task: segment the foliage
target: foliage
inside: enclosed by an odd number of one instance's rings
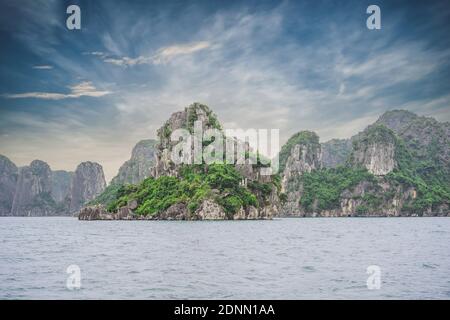
[[[199,103],[195,103],[187,108],[186,107],[187,117],[187,129],[193,134],[194,124],[198,119],[197,112],[198,108],[199,109],[206,113],[207,118],[208,118],[207,122],[210,127],[215,129],[222,130],[222,128],[215,114],[205,105]]]
[[[303,183],[303,193],[299,203],[305,208],[310,211],[316,209],[320,211],[338,208],[340,204],[340,199],[342,192],[355,186],[362,181],[368,181],[375,182],[375,177],[365,169],[361,168],[351,168],[341,166],[341,167],[316,170],[309,173],[305,173],[301,176],[297,178]]]
[[[58,203],[55,201],[49,192],[42,192],[33,197],[33,198],[31,202],[28,206],[29,209],[33,208],[37,208],[46,209],[56,212],[63,212],[67,209],[66,204],[65,202]]]
[[[361,135],[358,139],[353,142],[358,143],[368,146],[371,143],[378,143],[395,142],[396,138],[395,133],[390,129],[383,125],[371,125],[365,130],[363,135]]]
[[[435,161],[434,156],[430,154],[430,157],[426,160],[419,160],[405,145],[403,140],[399,139],[396,151],[396,160],[398,164],[397,168],[385,177],[391,184],[398,185],[403,185],[414,188],[417,192],[416,198],[411,200],[404,209],[414,213],[422,213],[429,209],[433,210],[438,206],[444,203],[450,204],[450,184],[447,171]],[[435,147],[432,142],[430,145],[431,150]]]
[[[138,185],[130,185],[124,186],[118,189],[115,194],[116,198],[108,207],[108,211],[114,211],[123,206],[132,200],[136,200],[138,204],[136,211],[137,214],[146,215],[152,215],[167,209],[173,204],[182,203],[186,204],[189,211],[192,213],[196,211],[204,199],[211,198],[224,208],[225,212],[230,215],[234,214],[242,207],[257,206],[259,205],[257,197],[252,193],[250,189],[241,185],[242,177],[238,171],[231,165],[225,165],[215,164],[213,165],[185,165],[180,168],[180,177],[163,176],[156,179],[151,177],[146,179]],[[267,192],[267,186],[263,186],[264,192]]]
[[[288,158],[290,156],[292,148],[296,145],[301,144],[310,144],[317,147],[320,147],[319,138],[315,132],[307,131],[302,131],[293,135],[283,146],[280,151],[279,156],[279,172],[283,172]]]
[[[118,196],[118,192],[122,185],[113,183],[108,186],[105,189],[100,195],[93,200],[88,203],[88,205],[95,205],[102,204],[106,206],[109,206]]]
[[[366,205],[361,205],[356,208],[356,214],[358,215],[362,215],[367,214],[370,210],[370,208]]]

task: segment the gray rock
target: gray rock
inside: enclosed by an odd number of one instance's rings
[[[449,180],[450,178],[450,122],[439,122],[432,118],[415,115],[414,113],[402,110],[395,110],[384,113],[377,121],[375,125],[383,125],[394,131],[404,141],[406,145],[411,151],[416,161],[431,161],[443,169]]]
[[[210,110],[208,106],[198,103],[194,103],[182,111],[173,113],[169,119],[165,123],[157,132],[158,140],[156,147],[155,164],[152,170],[152,176],[157,177],[165,175],[174,176],[178,176],[178,172],[179,166],[175,165],[171,158],[171,153],[173,146],[179,142],[177,141],[171,141],[170,135],[177,129],[185,129],[192,133],[194,130],[194,121],[201,121],[203,131],[214,128],[215,129],[222,130],[215,114]],[[194,150],[192,149],[190,157],[194,159]]]
[[[205,199],[201,204],[197,210],[195,211],[195,215],[197,219],[202,220],[222,220],[226,219],[226,214],[223,208],[220,206],[215,202],[209,199]]]
[[[0,155],[0,216],[5,216],[10,215],[13,203],[18,177],[18,169],[14,163],[4,156]]]
[[[19,173],[19,177],[13,202],[11,213],[14,216],[46,216],[56,214],[56,204],[51,196],[52,186],[52,173],[47,163],[39,160],[34,160],[30,165],[20,168]]]
[[[394,170],[397,165],[396,158],[397,139],[396,138],[394,132],[384,126],[376,125],[368,128],[354,141],[352,154],[350,156],[350,165],[355,166],[361,166],[365,168],[374,175],[381,176],[385,175]]]
[[[285,192],[289,189],[289,181],[294,179],[305,172],[309,172],[321,168],[321,147],[318,136],[314,133],[308,132],[299,132],[300,136],[307,135],[308,139],[299,139],[297,143],[294,143],[290,149],[290,154],[287,158],[282,175],[283,176],[282,183],[282,191]]]
[[[321,144],[322,156],[322,167],[329,168],[334,168],[340,165],[344,165],[352,151],[352,139],[333,139]]]
[[[72,181],[73,172],[69,172],[62,170],[58,170],[56,171],[52,171],[52,192],[51,190],[52,198],[57,202],[70,202],[71,185]]]
[[[106,184],[102,166],[100,164],[91,162],[83,162],[77,167],[72,180],[71,191],[70,212],[74,213],[81,209],[86,203],[90,201],[103,192],[106,187]]]
[[[125,162],[120,168],[117,176],[112,179],[111,184],[136,184],[142,181],[151,175],[151,170],[155,162],[155,149],[156,141],[151,139],[147,140],[143,140],[136,144],[132,151],[131,159]]]

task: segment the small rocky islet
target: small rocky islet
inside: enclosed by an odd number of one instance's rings
[[[18,168],[6,157],[0,155],[0,215],[28,216],[77,215],[80,220],[215,220],[268,219],[282,217],[450,216],[450,124],[402,110],[388,111],[363,131],[348,139],[334,139],[320,144],[316,132],[302,131],[295,134],[284,144],[279,153],[280,173],[270,176],[259,175],[262,163],[253,164],[175,165],[169,156],[175,144],[170,141],[170,134],[175,130],[182,128],[192,131],[194,121],[200,120],[204,129],[223,130],[216,116],[206,105],[195,103],[179,112],[174,113],[157,132],[157,140],[143,140],[136,145],[129,160],[123,164],[115,178],[106,186],[102,168],[98,163],[88,162],[80,164],[74,172],[54,171],[44,162],[37,160],[25,167]]]
[[[271,219],[279,214],[280,202],[281,180],[278,175],[264,176],[259,174],[259,169],[264,166],[259,162],[252,164],[248,161],[242,164],[177,164],[171,159],[171,155],[178,141],[174,142],[170,139],[171,133],[178,129],[185,129],[193,133],[195,121],[201,123],[203,132],[209,129],[213,129],[224,132],[215,114],[207,106],[195,103],[181,111],[174,113],[157,132],[158,141],[155,145],[154,162],[148,177],[138,184],[113,184],[98,198],[90,203],[92,205],[81,210],[78,216],[80,220],[144,219],[157,220],[225,220],[248,219]],[[249,152],[249,146],[233,138],[234,150],[238,149],[237,144],[242,144],[242,148]],[[204,141],[202,147],[206,147],[209,143]],[[193,149],[190,159],[194,158]]]

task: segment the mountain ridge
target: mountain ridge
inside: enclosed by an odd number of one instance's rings
[[[409,111],[395,110],[384,113],[375,123],[370,125],[363,131],[348,139],[323,143],[321,149],[327,151],[326,162],[322,162],[322,169],[299,174],[296,178],[287,182],[285,187],[288,191],[287,200],[282,211],[283,215],[304,216],[398,216],[411,215],[418,216],[449,215],[450,198],[449,149],[449,123],[425,117],[421,117]],[[333,158],[333,152],[339,155]]]
[[[302,131],[294,134],[280,150],[280,173],[269,179],[257,178],[255,166],[246,164],[222,171],[215,168],[217,174],[225,176],[232,175],[238,185],[244,184],[249,193],[237,193],[232,200],[221,198],[222,190],[205,186],[204,195],[181,191],[187,197],[196,197],[184,204],[176,202],[170,206],[162,205],[163,210],[157,216],[162,219],[222,219],[227,216],[234,218],[258,218],[260,209],[249,209],[253,204],[260,203],[269,217],[280,215],[296,216],[435,215],[448,215],[450,196],[450,123],[442,122],[404,110],[392,110],[384,113],[364,130],[347,139],[334,139],[321,143],[316,133],[311,131]],[[157,132],[158,140],[148,139],[139,141],[132,150],[130,159],[121,166],[109,185],[104,182],[103,170],[100,165],[87,162],[89,168],[77,178],[77,171],[51,170],[45,162],[33,161],[30,165],[19,168],[5,156],[0,156],[0,215],[53,215],[58,214],[67,215],[78,211],[85,205],[96,206],[104,204],[117,213],[122,210],[122,217],[131,217],[141,204],[130,198],[125,204],[124,199],[139,190],[135,188],[148,178],[154,179],[147,187],[154,185],[159,177],[176,184],[178,179],[207,179],[210,174],[205,168],[188,169],[172,165],[169,155],[173,145],[167,138],[173,130],[183,128],[192,132],[195,120],[203,120],[203,129],[214,128],[222,132],[222,127],[215,114],[206,105],[195,103],[181,111],[175,112]],[[74,195],[74,176],[81,190]],[[100,214],[112,218],[106,207]],[[160,196],[166,200],[166,193]]]
[[[82,197],[77,200],[81,205],[74,205],[75,198],[74,191],[76,188],[84,195],[84,190],[90,190],[95,182],[93,181],[78,185],[73,179],[77,172],[71,172],[63,170],[58,170],[52,171],[50,167],[46,162],[39,160],[33,160],[29,165],[18,168],[14,163],[5,156],[0,155],[0,216],[70,216],[81,208],[87,201],[91,200],[104,190],[104,186],[100,183],[102,187],[93,193],[89,194],[87,198]],[[97,166],[103,175],[103,170],[99,164],[88,162],[84,162],[79,165],[79,167],[85,164]]]

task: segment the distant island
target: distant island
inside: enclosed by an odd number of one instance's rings
[[[267,176],[258,175],[259,169],[266,165],[261,162],[247,163],[176,165],[170,157],[174,145],[169,138],[172,131],[182,128],[192,131],[194,121],[201,120],[205,129],[212,128],[222,131],[222,126],[210,108],[200,103],[194,103],[182,111],[174,113],[157,132],[157,140],[142,140],[133,149],[131,159],[123,164],[115,178],[106,186],[102,168],[98,163],[84,162],[74,172],[52,171],[46,163],[36,160],[26,167],[18,168],[6,157],[0,155],[0,215],[27,216],[76,215],[82,220],[208,220],[269,219],[276,217],[450,216],[450,124],[439,122],[432,118],[422,117],[408,111],[396,110],[386,112],[373,124],[349,139],[334,139],[321,144],[316,133],[304,130],[293,135],[280,150],[278,174]]]

